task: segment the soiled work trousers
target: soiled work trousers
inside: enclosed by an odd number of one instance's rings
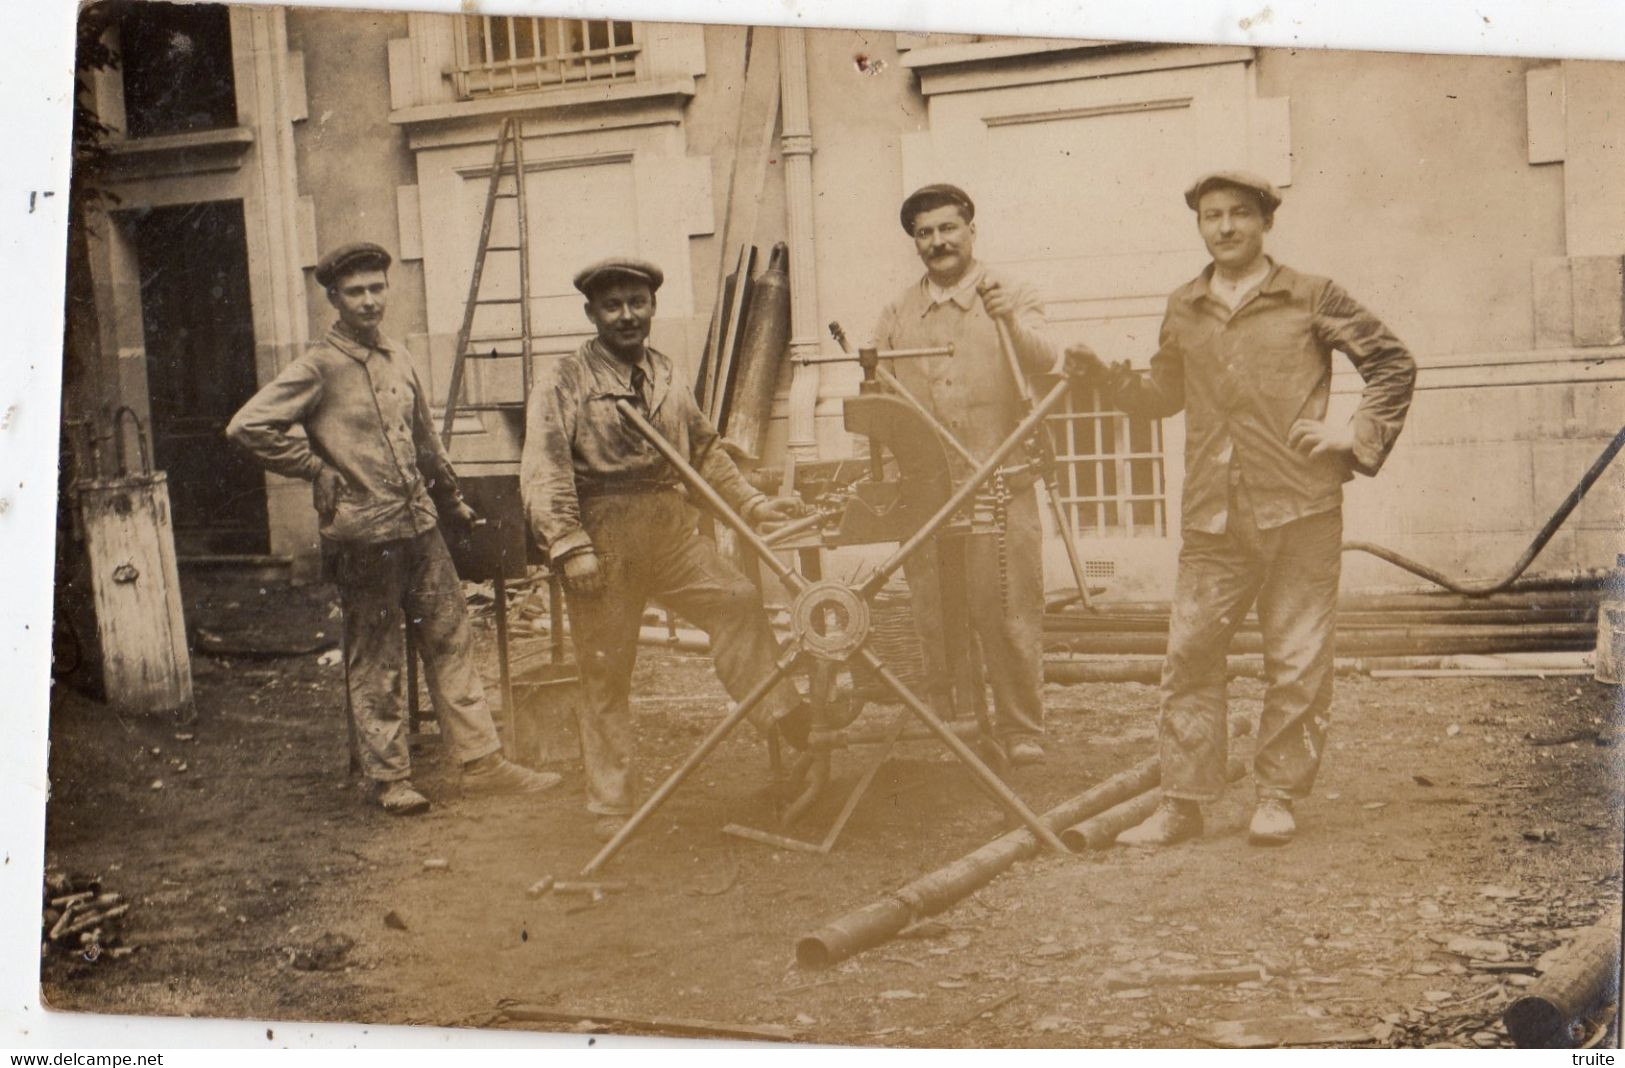
[[[415,537],[378,543],[342,543],[337,546],[336,572],[342,604],[347,677],[351,711],[363,772],[372,779],[391,782],[410,775],[406,706],[404,628],[410,628],[416,649],[422,657],[428,689],[439,724],[457,760],[465,762],[499,751],[500,745],[472,656],[472,641],[461,584],[438,528]]]
[[[1263,640],[1266,689],[1256,742],[1253,772],[1259,796],[1296,800],[1309,794],[1322,757],[1333,687],[1335,610],[1340,574],[1342,519],[1339,509],[1309,516],[1275,528],[1259,530],[1244,485],[1232,488],[1227,531],[1222,535],[1186,532],[1179,556],[1167,655],[1163,669],[1160,731],[1162,784],[1167,796],[1199,801],[1217,800],[1224,788],[1227,757],[1226,654],[1233,635],[1255,602]]]
[[[1043,600],[1042,538],[1036,489],[1031,485],[1014,492],[1007,506],[1002,562],[995,534],[969,536],[965,551],[969,625],[978,640],[993,694],[993,728],[1005,741],[1042,733],[1044,721],[1042,698],[1042,632]],[[936,544],[929,544],[905,564],[914,616],[926,653],[928,674],[935,680],[947,680],[951,665],[942,662],[942,608],[937,576],[939,563]]]
[[[633,758],[635,743],[629,695],[642,614],[651,599],[709,633],[717,675],[735,701],[743,697],[771,671],[779,653],[756,587],[695,530],[691,507],[672,489],[590,495],[582,499],[582,521],[605,573],[605,589],[591,596],[567,590],[566,597],[583,689],[580,730],[590,812],[619,816],[634,810]],[[763,729],[794,706],[800,698],[787,679],[753,709],[752,720]]]

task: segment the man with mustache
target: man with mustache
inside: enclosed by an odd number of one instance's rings
[[[459,492],[456,475],[431,424],[429,406],[405,347],[380,332],[389,293],[390,253],[374,243],[358,243],[337,248],[322,259],[313,273],[339,317],[327,334],[254,396],[232,419],[225,434],[273,473],[311,481],[321,536],[330,548],[342,604],[349,710],[363,772],[376,784],[378,802],[390,814],[408,815],[426,811],[430,803],[412,784],[405,712],[403,627],[411,627],[439,723],[462,768],[462,787],[467,794],[539,792],[559,783],[558,774],[532,772],[504,759],[475,665],[462,587],[437,525],[440,514],[466,526],[477,519]]]
[[[1011,368],[1000,347],[999,324],[1004,327],[1025,376],[1061,372],[1061,357],[1047,336],[1043,307],[1032,288],[1002,278],[975,259],[975,204],[960,187],[933,183],[913,192],[901,205],[900,220],[927,272],[884,309],[873,335],[882,350],[954,345],[953,356],[897,360],[890,368],[898,379],[978,460],[990,455],[1026,414]],[[1033,764],[1044,760],[1041,643],[1043,593],[1041,529],[1036,488],[1038,459],[1023,450],[1010,460],[1011,472],[1001,480],[1009,494],[1002,533],[970,539],[965,571],[979,579],[968,583],[970,623],[979,639],[993,693],[994,729],[1011,765]],[[941,613],[935,546],[929,546],[906,565],[916,624],[924,641],[931,678],[949,679],[949,665],[941,663]],[[949,457],[955,479],[965,479],[974,469],[952,450]],[[943,703],[942,682],[932,697]]]
[[[520,481],[530,526],[563,579],[585,699],[579,720],[589,808],[597,817],[596,834],[610,838],[634,808],[633,726],[628,697],[642,616],[649,599],[658,602],[710,633],[717,674],[737,701],[772,670],[779,651],[756,588],[696,530],[695,516],[676,470],[616,411],[616,401],[630,401],[748,523],[772,525],[792,518],[802,510],[796,498],[770,498],[746,483],[686,384],[674,380],[672,360],[646,343],[664,274],[656,264],[619,257],[590,265],[573,278],[597,334],[573,354],[539,366],[527,409]],[[776,725],[788,742],[804,748],[811,724],[810,711],[788,680],[772,690],[751,714],[758,728]]]
[[[1163,800],[1148,821],[1118,837],[1126,844],[1164,847],[1202,833],[1201,803],[1217,800],[1224,788],[1227,757],[1226,652],[1236,629],[1255,603],[1264,645],[1266,692],[1252,761],[1258,802],[1248,833],[1254,845],[1281,845],[1297,832],[1292,803],[1308,795],[1319,768],[1332,695],[1334,621],[1340,569],[1342,485],[1356,474],[1376,475],[1400,434],[1414,389],[1415,365],[1410,353],[1389,330],[1334,282],[1275,263],[1263,249],[1282,195],[1265,178],[1228,170],[1203,176],[1184,193],[1213,263],[1170,297],[1149,376],[1139,376],[1124,363],[1108,368],[1085,345],[1068,349],[1069,362],[1090,368],[1105,401],[1133,415],[1157,419],[1186,412],[1183,532],[1161,688],[1161,768]],[[1326,422],[1334,349],[1348,356],[1365,383],[1358,409],[1346,425]]]

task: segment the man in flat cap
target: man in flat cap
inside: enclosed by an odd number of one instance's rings
[[[954,346],[953,356],[896,360],[891,369],[899,380],[979,460],[991,454],[1026,414],[1014,375],[1002,351],[997,324],[1003,324],[1026,376],[1060,371],[1060,354],[1048,338],[1042,304],[1031,287],[1002,278],[974,258],[975,205],[962,188],[934,183],[917,190],[904,200],[899,218],[925,268],[925,274],[884,309],[873,334],[880,349]],[[1001,480],[1009,495],[1002,534],[973,539],[967,547],[967,573],[988,578],[968,583],[970,621],[979,639],[993,693],[995,731],[1009,762],[1020,766],[1044,760],[1041,641],[1043,586],[1041,530],[1036,489],[1038,458],[1022,451],[1011,461],[1012,471]],[[917,554],[906,566],[914,612],[935,680],[949,679],[949,665],[941,664],[941,610],[934,545]],[[949,453],[956,480],[967,477],[973,468],[956,453]],[[942,702],[942,682],[933,697]]]
[[[1187,413],[1182,539],[1162,681],[1160,730],[1163,802],[1146,822],[1118,837],[1127,844],[1163,846],[1201,833],[1201,803],[1216,800],[1224,790],[1227,759],[1226,655],[1231,638],[1250,608],[1256,606],[1264,647],[1267,688],[1252,761],[1258,801],[1248,834],[1255,845],[1282,845],[1296,834],[1292,803],[1310,793],[1323,751],[1333,683],[1333,629],[1340,570],[1342,484],[1356,473],[1375,476],[1398,438],[1411,400],[1416,368],[1409,352],[1383,324],[1330,279],[1299,273],[1265,255],[1263,246],[1282,196],[1266,179],[1240,172],[1219,172],[1202,177],[1184,194],[1213,263],[1171,295],[1147,378],[1123,364],[1107,368],[1083,345],[1067,351],[1071,360],[1091,363],[1104,400],[1133,415],[1158,418]],[[1348,356],[1365,383],[1358,409],[1348,424],[1326,422],[1334,349]]]
[[[328,332],[236,412],[225,433],[273,473],[311,481],[323,541],[330,549],[343,609],[344,651],[352,733],[364,772],[375,784],[380,805],[397,816],[423,812],[430,803],[412,784],[405,709],[403,627],[409,626],[425,665],[429,690],[440,725],[461,767],[465,794],[540,792],[560,781],[554,773],[534,773],[505,760],[474,663],[462,589],[437,525],[440,514],[465,525],[477,519],[460,495],[454,471],[431,424],[428,404],[405,347],[380,332],[387,301],[390,254],[377,244],[344,245],[323,257],[314,274],[339,316]]]
[[[663,275],[657,265],[634,259],[611,259],[588,266],[573,278],[597,334],[571,355],[539,366],[529,400],[521,468],[522,494],[532,530],[563,578],[584,693],[580,726],[589,811],[599,816],[596,832],[610,837],[634,809],[633,730],[628,694],[642,616],[649,599],[657,601],[709,633],[718,676],[737,701],[772,670],[779,651],[755,587],[700,534],[678,474],[616,411],[617,400],[631,401],[745,519],[754,524],[783,522],[801,510],[794,498],[770,498],[747,484],[685,384],[674,380],[672,360],[646,343]],[[764,730],[775,722],[791,743],[804,746],[811,718],[794,687],[785,681],[754,709],[753,721]]]

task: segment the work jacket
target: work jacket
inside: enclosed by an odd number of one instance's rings
[[[721,445],[716,429],[700,410],[689,388],[674,388],[672,361],[648,346],[642,367],[648,379],[642,396],[632,387],[631,366],[614,356],[594,337],[569,356],[541,363],[527,404],[525,441],[521,461],[522,494],[531,529],[554,562],[591,547],[591,537],[581,524],[581,498],[596,494],[673,490],[683,485],[675,469],[615,408],[616,401],[629,400],[639,407],[659,432],[736,511],[744,512],[765,495],[748,484]]]
[[[1329,407],[1333,350],[1344,352],[1366,383],[1354,418],[1353,472],[1376,475],[1399,436],[1414,389],[1415,363],[1405,346],[1376,318],[1330,279],[1300,273],[1274,262],[1265,280],[1232,311],[1209,291],[1212,265],[1169,297],[1157,352],[1151,359],[1149,375],[1116,374],[1102,387],[1107,402],[1132,415],[1156,418],[1186,412],[1185,475],[1182,502],[1184,530],[1217,534],[1226,531],[1231,484],[1244,482],[1260,528],[1267,529],[1342,506],[1342,483],[1353,477],[1348,465],[1333,456],[1311,460],[1287,444],[1289,429],[1297,419],[1323,420]]]
[[[979,461],[987,459],[1026,414],[1009,364],[1001,350],[996,324],[987,313],[974,285],[987,275],[985,266],[974,262],[965,281],[946,300],[934,302],[926,276],[909,287],[882,312],[874,331],[875,344],[883,350],[954,346],[953,356],[893,359],[885,364],[909,393],[919,400]],[[1031,286],[1001,279],[1001,286],[1017,305],[1010,339],[1023,371],[1028,377],[1058,370],[1058,351],[1047,336],[1042,303]],[[961,478],[970,468],[957,454],[950,454],[950,463]],[[1019,451],[1010,463],[1032,458]]]
[[[427,400],[404,345],[382,336],[372,346],[350,337],[337,324],[235,413],[226,430],[227,438],[251,452],[263,466],[276,474],[313,481],[326,466],[337,470],[343,481],[334,511],[319,515],[321,535],[336,542],[379,542],[415,537],[437,524],[436,500],[449,509],[460,500],[455,473],[432,424]],[[290,432],[302,426],[303,436]]]

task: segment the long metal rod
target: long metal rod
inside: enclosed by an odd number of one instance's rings
[[[655,791],[590,861],[580,870],[583,877],[591,876],[603,867],[639,828],[676,790],[681,784],[768,694],[782,681],[801,654],[798,646],[792,644],[780,657],[771,673],[758,682],[746,696],[736,704],[731,712],[713,728],[703,741],[689,756]]]
[[[1062,542],[1081,602],[1085,608],[1093,608],[1082,564],[1074,542],[1073,529],[1067,517],[1061,501],[1058,488],[1050,477],[1045,477],[1043,481],[1059,537]],[[994,321],[1001,350],[1024,403],[1030,405],[1032,401],[1031,389],[1018,360],[1008,325],[1002,318]],[[1040,432],[1044,434],[1050,456],[1054,456],[1053,438],[1049,436],[1049,427],[1045,424]]]
[[[810,583],[777,557],[774,551],[734,510],[691,464],[672,446],[652,423],[625,400],[617,400],[616,409],[673,467],[684,481],[726,525],[730,527],[792,593],[800,594]]]
[[[858,591],[866,600],[877,594],[903,563],[923,546],[953,514],[965,505],[998,470],[1003,463],[1064,399],[1071,384],[1064,379],[1055,384],[1001,444],[951,496],[931,518],[919,527],[911,537],[884,563],[873,573]]]
[[[1364,552],[1426,579],[1454,593],[1469,596],[1484,596],[1500,592],[1512,586],[1539,554],[1625,445],[1625,427],[1622,427],[1555,511],[1510,571],[1503,578],[1480,581],[1456,581],[1431,567],[1410,559],[1386,547],[1363,541],[1345,541],[1342,546],[1342,552]]]
[[[1050,828],[998,776],[869,649],[864,645],[854,655],[866,663],[916,717],[932,731],[995,797],[1004,808],[1018,819],[1046,848],[1063,855],[1069,851]]]

